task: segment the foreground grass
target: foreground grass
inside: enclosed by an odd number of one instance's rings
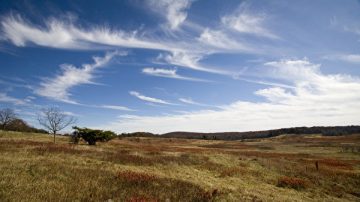
[[[52,137],[47,135],[10,132],[0,132],[0,201],[168,201],[356,201],[360,201],[360,135],[332,137],[324,137],[315,135],[307,136],[285,136],[253,141],[215,141],[151,138],[131,138],[117,139],[94,146],[68,144],[67,137],[57,137],[57,144],[52,144]]]

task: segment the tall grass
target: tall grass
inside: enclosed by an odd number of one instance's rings
[[[232,141],[234,142],[216,141],[186,140],[151,138],[131,138],[115,139],[107,143],[100,143],[95,147],[81,143],[77,145],[70,144],[66,138],[60,136],[57,144],[53,144],[50,136],[17,133],[5,134],[0,133],[0,201],[161,201],[290,201],[294,200],[343,201],[354,201],[359,200],[360,192],[360,156],[355,154],[341,151],[344,142],[350,141],[344,137],[338,137],[336,141],[328,137],[324,138],[314,137],[314,142],[310,141],[312,137],[297,137],[296,141],[284,138],[261,140],[248,142]],[[351,141],[360,139],[350,136]],[[356,140],[353,146],[360,145]],[[318,162],[318,171],[314,165]],[[324,145],[331,145],[325,149]]]

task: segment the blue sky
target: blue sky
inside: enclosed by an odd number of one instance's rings
[[[56,106],[78,119],[77,125],[95,128],[108,129],[121,132],[146,131],[160,133],[175,131],[195,131],[202,132],[258,130],[284,127],[326,125],[360,125],[360,1],[352,0],[284,1],[188,0],[70,1],[1,1],[0,18],[0,106],[15,108],[18,115],[34,126],[38,126],[36,115],[42,107]]]

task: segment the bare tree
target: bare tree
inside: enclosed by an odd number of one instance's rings
[[[2,129],[5,130],[8,124],[10,123],[17,118],[15,113],[13,109],[7,108],[3,109],[1,109],[0,112],[0,124]]]
[[[55,142],[55,137],[57,132],[76,122],[76,119],[72,116],[68,115],[62,111],[58,108],[54,107],[50,107],[48,108],[44,108],[38,116],[38,120],[40,125],[41,125],[54,135],[54,144]]]

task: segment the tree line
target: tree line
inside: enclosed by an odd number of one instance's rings
[[[240,132],[228,132],[206,133],[184,132],[172,132],[161,135],[162,137],[175,138],[200,139],[217,140],[236,140],[249,139],[266,138],[273,137],[286,134],[320,134],[326,136],[335,136],[356,134],[360,134],[360,126],[316,126],[312,127],[301,127],[283,128],[279,129],[258,131]]]
[[[34,127],[28,125],[24,120],[20,119],[13,109],[7,108],[0,110],[0,124],[1,130],[10,131],[27,132],[44,133],[52,134],[54,143],[56,143],[56,136],[58,132],[71,125],[76,123],[77,120],[72,116],[55,107],[49,107],[47,108],[43,108],[37,115],[37,119],[39,123],[44,129],[38,129]],[[87,128],[82,128],[74,126],[73,127],[74,132],[70,136],[72,142],[76,144],[82,139],[90,145],[94,145],[101,140],[103,142],[108,141],[117,136],[117,134],[111,131],[96,130]]]
[[[0,124],[1,130],[12,131],[24,132],[43,133],[47,133],[47,131],[43,129],[39,129],[31,126],[25,121],[17,116],[13,109],[7,108],[3,109],[0,109]]]
[[[13,109],[9,108],[0,109],[0,122],[1,130],[10,131],[26,132],[43,133],[50,133],[54,135],[54,143],[56,139],[57,132],[63,129],[72,124],[76,123],[76,119],[72,116],[68,115],[62,111],[58,108],[54,107],[49,107],[47,108],[43,108],[37,115],[37,119],[39,123],[44,129],[39,129],[31,126],[26,123],[23,119],[19,118]]]
[[[360,134],[360,126],[316,126],[314,127],[300,127],[284,128],[272,130],[241,132],[229,132],[207,133],[185,132],[173,132],[160,135],[147,132],[123,133],[118,136],[122,137],[153,137],[176,138],[198,139],[217,140],[237,140],[274,137],[285,134],[321,134],[325,136],[336,136],[343,135]],[[77,120],[72,116],[55,107],[50,107],[48,108],[43,108],[37,116],[38,122],[45,129],[40,129],[30,126],[23,120],[17,116],[13,109],[8,108],[0,109],[0,129],[4,130],[25,132],[46,133],[51,133],[54,137],[54,144],[56,141],[56,136],[59,131],[71,125],[76,123]],[[73,142],[78,143],[80,139],[82,139],[91,145],[95,145],[97,141],[107,141],[119,135],[111,131],[96,130],[87,128],[81,128],[74,126],[74,131],[71,136]]]

